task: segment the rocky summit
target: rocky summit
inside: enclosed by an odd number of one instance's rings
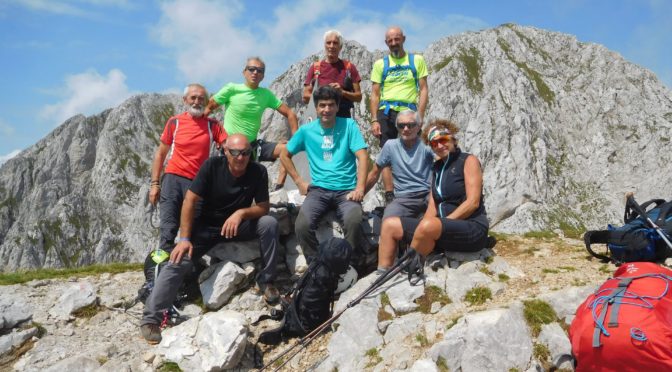
[[[465,33],[438,40],[422,52],[430,68],[428,118],[452,118],[462,129],[459,139],[462,149],[475,154],[483,161],[486,208],[494,231],[520,233],[533,230],[560,230],[570,236],[578,236],[583,229],[603,227],[609,222],[617,222],[622,210],[624,191],[635,191],[640,201],[653,197],[666,197],[662,188],[672,182],[671,166],[660,150],[670,145],[672,134],[672,94],[650,71],[624,60],[621,56],[599,45],[580,42],[574,36],[508,24],[493,29]],[[89,117],[79,115],[68,120],[43,139],[0,167],[0,271],[44,267],[66,267],[118,261],[140,261],[148,250],[158,242],[157,230],[151,226],[152,212],[147,197],[151,160],[164,124],[171,115],[182,111],[180,96],[141,93],[117,107]],[[370,67],[383,51],[370,52],[356,42],[348,40],[342,55],[354,63],[362,75],[363,103],[355,106],[355,114],[375,155],[379,149],[368,133],[370,82]],[[302,81],[309,64],[320,55],[315,54],[295,63],[269,87],[301,115],[307,109],[301,102]],[[287,137],[289,127],[280,115],[266,111],[261,137],[271,140]],[[277,164],[268,167],[274,173]]]
[[[430,68],[428,118],[452,118],[462,129],[459,139],[463,150],[476,154],[483,164],[486,207],[494,231],[522,233],[533,230],[559,230],[575,236],[587,228],[601,228],[620,217],[624,191],[635,191],[640,200],[664,196],[664,186],[672,182],[671,166],[659,149],[669,146],[672,135],[672,93],[649,71],[629,62],[602,46],[578,41],[574,36],[508,24],[489,30],[465,33],[438,40],[422,52]],[[146,251],[157,244],[157,230],[151,226],[152,212],[147,197],[151,160],[164,124],[171,115],[182,111],[180,98],[174,95],[142,94],[97,115],[72,117],[43,139],[0,167],[0,271],[41,267],[65,267],[119,261],[141,261]],[[342,56],[352,61],[362,74],[363,101],[355,106],[355,114],[375,156],[379,148],[369,131],[370,67],[383,51],[370,52],[356,42],[347,41]],[[294,64],[269,87],[302,116],[307,109],[301,102],[302,81],[311,62],[320,56],[316,53]],[[288,125],[278,113],[266,111],[261,137],[272,140],[288,137]],[[275,173],[277,163],[268,167]]]
[[[639,200],[662,196],[662,188],[670,184],[672,172],[661,151],[672,139],[672,93],[650,73],[599,45],[582,43],[573,36],[513,25],[503,25],[494,29],[443,38],[422,51],[430,69],[428,118],[449,118],[461,126],[460,147],[482,159],[486,205],[493,230],[505,233],[537,232],[523,236],[499,234],[496,247],[471,254],[452,254],[430,257],[423,281],[413,286],[400,274],[351,307],[352,302],[377,278],[375,273],[361,279],[339,297],[333,309],[343,313],[337,321],[311,343],[301,346],[297,355],[271,364],[284,370],[351,371],[530,371],[549,367],[553,357],[570,351],[566,329],[580,303],[615,269],[589,257],[578,237],[583,230],[619,221],[624,191],[635,191]],[[185,371],[252,370],[259,355],[268,364],[296,341],[274,347],[255,344],[260,333],[278,324],[270,319],[255,325],[254,321],[271,310],[250,284],[259,264],[257,241],[235,243],[208,255],[208,268],[199,276],[200,306],[182,302],[180,321],[164,330],[162,342],[152,347],[140,337],[138,325],[143,305],[134,300],[144,276],[139,272],[38,280],[0,287],[0,370],[33,371]],[[157,218],[147,200],[151,160],[166,119],[182,110],[180,96],[143,93],[93,117],[75,116],[0,168],[0,271],[49,267],[68,267],[122,261],[140,262],[157,243]],[[308,265],[292,231],[300,199],[296,191],[272,192],[272,215],[278,218],[281,237],[280,288],[286,292]],[[368,132],[369,71],[373,61],[383,56],[349,40],[343,53],[362,73],[363,104],[357,105],[355,114],[375,156],[379,148]],[[317,54],[296,62],[269,87],[304,118],[307,107],[300,103],[303,76]],[[382,199],[376,191],[366,197],[362,225],[372,247],[380,226],[380,217],[372,212]],[[261,138],[275,140],[287,137],[289,127],[278,114],[266,112]],[[320,223],[317,236],[321,240],[343,233],[331,217]],[[272,180],[278,164],[269,165]]]

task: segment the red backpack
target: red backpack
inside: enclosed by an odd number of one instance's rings
[[[634,262],[624,264],[593,294],[588,297],[579,307],[569,330],[572,352],[577,364],[576,371],[664,371],[672,371],[672,281],[672,271],[650,262]]]

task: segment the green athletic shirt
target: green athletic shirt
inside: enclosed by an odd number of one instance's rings
[[[391,101],[389,102],[399,101],[409,103],[418,103],[418,91],[411,69],[400,71],[400,74],[395,74],[391,71],[389,71],[384,84],[382,85],[380,101]],[[374,63],[371,74],[371,82],[381,84],[382,78],[384,64],[383,59],[379,59]],[[418,80],[428,76],[427,68],[423,56],[415,54],[414,61],[417,73]],[[401,58],[395,58],[389,55],[389,67],[400,65],[409,65],[408,52],[406,52],[405,56]],[[400,111],[404,107],[392,106],[395,111]],[[379,108],[383,108],[385,105],[381,104]]]
[[[266,108],[277,109],[283,104],[269,89],[260,87],[253,89],[244,84],[239,84],[229,83],[222,88],[212,97],[215,102],[220,105],[225,105],[224,127],[228,135],[240,133],[244,134],[250,142],[255,141],[260,130],[262,114]]]

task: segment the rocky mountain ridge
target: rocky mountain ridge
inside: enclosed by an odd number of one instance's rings
[[[666,197],[664,187],[672,181],[671,165],[659,150],[669,145],[672,137],[672,93],[649,71],[624,60],[621,56],[599,45],[579,42],[574,36],[508,24],[492,29],[447,37],[432,44],[423,53],[430,69],[428,118],[452,118],[462,129],[459,139],[463,150],[476,154],[483,164],[486,205],[493,230],[505,232],[556,229],[574,237],[586,228],[600,228],[621,217],[623,191],[636,191],[640,201],[652,197]],[[179,97],[173,95],[143,94],[131,98],[119,106],[89,117],[74,116],[43,139],[0,167],[0,271],[40,267],[67,267],[99,262],[140,261],[159,238],[150,223],[151,209],[146,198],[151,158],[166,119],[182,110]],[[355,114],[375,155],[379,149],[368,133],[369,70],[374,60],[383,56],[383,51],[370,52],[356,42],[348,41],[342,55],[357,66],[362,76],[363,103],[355,106]],[[269,87],[300,115],[306,108],[300,102],[303,76],[317,54],[295,63]],[[280,115],[266,111],[261,137],[271,140],[287,137],[288,127]],[[276,164],[268,166],[272,174]]]

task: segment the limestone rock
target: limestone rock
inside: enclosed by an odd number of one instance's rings
[[[541,331],[538,337],[538,341],[548,347],[552,360],[559,355],[564,354],[571,354],[571,343],[567,335],[558,323],[542,324]],[[571,369],[571,363],[566,362],[558,368],[566,368]]]
[[[209,267],[201,273],[199,280],[199,284],[204,304],[210,309],[218,309],[228,301],[230,297],[239,287],[246,277],[245,271],[233,262],[221,262]]]
[[[4,355],[9,352],[14,348],[16,348],[32,337],[37,334],[38,331],[35,327],[20,331],[14,329],[11,333],[0,336],[0,356]]]
[[[430,359],[422,359],[415,361],[415,362],[412,367],[411,366],[410,372],[437,372],[439,371],[435,362]]]
[[[100,366],[99,362],[85,355],[79,355],[74,357],[64,359],[44,370],[46,372],[78,371],[85,372],[93,372],[97,370]]]
[[[96,290],[91,283],[83,281],[68,286],[64,290],[53,307],[49,310],[49,314],[56,319],[64,320],[68,320],[73,312],[87,306],[94,304],[97,301]]]
[[[3,291],[0,296],[0,329],[10,329],[23,322],[32,318],[33,312],[30,306],[29,306],[19,297]]]
[[[591,294],[599,287],[591,284],[583,287],[570,287],[560,290],[540,295],[539,298],[544,301],[548,302],[555,311],[559,319],[565,319],[566,324],[570,324],[574,316],[579,305]]]
[[[170,328],[163,332],[163,339],[156,349],[157,353],[161,355],[166,359],[177,363],[183,371],[201,370],[208,371],[235,368],[240,361],[246,346],[248,325],[243,315],[236,312],[225,310],[207,313],[201,317],[191,319],[175,327]]]
[[[450,370],[475,371],[508,371],[512,368],[523,370],[527,368],[532,354],[532,340],[527,330],[527,326],[523,317],[522,306],[518,303],[507,309],[498,309],[469,314],[459,320],[457,324],[451,328],[445,333],[444,340],[431,347],[429,354],[435,362],[440,356],[445,360]]]
[[[208,251],[207,255],[218,259],[222,261],[229,261],[241,264],[250,262],[261,257],[259,240],[252,240],[250,241],[231,242],[221,243],[216,245]]]

